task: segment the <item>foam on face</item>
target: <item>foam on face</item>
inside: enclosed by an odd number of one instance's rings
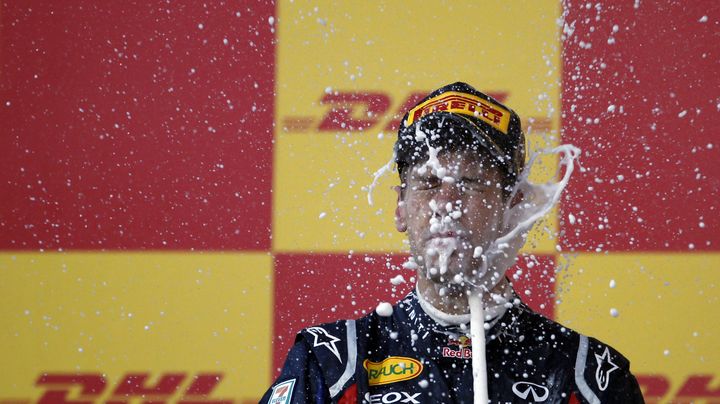
[[[431,146],[427,135],[421,130],[420,125],[416,125],[415,138],[418,142],[424,140],[428,149],[428,159],[421,166],[417,168],[417,172],[421,175],[425,174],[429,167],[432,174],[436,176],[441,180],[445,179],[447,173],[447,169],[441,165],[438,158],[438,154],[441,148],[436,148]]]
[[[442,223],[439,218],[440,218],[438,205],[434,199],[431,199],[429,203],[430,208],[432,213],[429,220],[430,228],[429,230],[431,234],[434,234],[440,232],[442,228]]]
[[[493,289],[502,278],[508,268],[515,264],[516,257],[534,223],[545,215],[556,205],[574,170],[574,163],[581,151],[573,145],[562,145],[550,150],[543,150],[533,155],[509,198],[502,220],[503,230],[498,238],[480,246],[474,246],[473,258],[482,258],[480,266],[473,271],[472,279],[465,279],[468,290],[480,288],[486,292]],[[426,263],[428,276],[432,274],[446,274],[449,257],[457,253],[458,246],[455,237],[432,239],[426,250],[426,257],[438,257],[438,268],[433,267],[430,263]],[[529,176],[539,156],[545,154],[560,155],[559,169],[565,168],[561,181],[537,184],[530,181]],[[442,148],[430,146],[428,135],[417,125],[415,131],[415,140],[425,141],[428,151],[428,159],[416,169],[420,175],[429,171],[443,181],[450,181],[455,179],[447,175],[450,171],[441,165],[437,156]],[[433,199],[429,206],[432,212],[429,222],[431,233],[437,233],[454,220],[458,220],[462,215],[461,206],[453,207],[451,203],[440,207]],[[372,205],[372,190],[381,176],[392,170],[392,164],[395,159],[394,154],[392,160],[375,172],[373,182],[369,187],[368,200]],[[509,205],[520,192],[523,196],[522,201],[514,206]],[[417,268],[417,264],[411,259],[402,266],[410,269]],[[454,278],[453,282],[459,281]]]
[[[473,271],[474,277],[470,282],[469,288],[481,288],[487,291],[491,290],[502,278],[508,268],[514,265],[516,257],[534,223],[545,215],[556,205],[574,170],[574,163],[581,151],[576,147],[568,144],[549,150],[543,150],[533,155],[513,191],[504,212],[502,236],[489,242],[484,246],[474,246],[473,258],[482,258],[480,267]],[[565,169],[563,177],[560,181],[538,184],[530,182],[529,176],[539,155],[554,154],[561,156],[559,167]],[[429,171],[445,182],[449,171],[440,164],[438,157],[441,148],[431,146],[427,134],[417,125],[415,129],[415,140],[425,141],[428,151],[428,159],[416,169],[419,174]],[[431,234],[442,231],[444,225],[460,218],[463,214],[459,206],[456,210],[449,202],[445,207],[438,206],[433,199],[429,204],[433,214],[429,220]],[[429,257],[438,254],[441,275],[447,271],[447,260],[457,249],[457,242],[446,237],[445,241],[432,242],[427,251]],[[393,159],[375,173],[373,181],[369,188],[368,201],[372,205],[372,190],[381,176],[392,170]],[[523,195],[522,201],[513,207],[509,205],[519,192]],[[437,272],[437,268],[428,268],[429,272]],[[442,208],[448,213],[441,214]]]
[[[429,241],[427,251],[428,256],[438,256],[439,275],[444,275],[448,270],[448,263],[450,256],[457,250],[457,241],[455,237],[440,237],[438,238],[434,238]]]

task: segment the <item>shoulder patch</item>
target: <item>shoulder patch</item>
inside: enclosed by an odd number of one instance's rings
[[[357,340],[355,328],[355,320],[347,320],[310,327],[302,331],[299,336],[305,339],[319,363],[328,386],[330,396],[334,399],[342,392],[345,385],[352,380],[355,373],[357,358]]]
[[[637,384],[629,369],[630,365],[628,360],[621,354],[610,346],[603,343],[594,338],[580,335],[580,339],[576,361],[575,374],[576,384],[579,391],[589,403],[600,403],[612,398],[625,397],[632,392],[633,387]]]
[[[595,374],[595,378],[598,388],[602,391],[606,390],[610,381],[612,372],[618,369],[618,365],[614,363],[608,347],[606,346],[602,354],[594,353],[595,359],[597,363]]]
[[[291,379],[278,384],[273,388],[272,393],[268,401],[268,404],[283,404],[290,403],[291,401],[296,379]]]
[[[341,362],[343,361],[340,355],[339,349],[337,345],[338,342],[341,342],[341,339],[331,334],[325,328],[321,327],[311,327],[306,329],[306,332],[312,335],[312,340],[313,348],[323,347],[330,351],[337,359],[337,360]]]

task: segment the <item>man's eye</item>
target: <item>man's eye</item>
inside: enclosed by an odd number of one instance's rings
[[[419,179],[416,184],[416,188],[419,189],[431,189],[439,186],[440,185],[440,181],[439,179],[435,177],[436,178],[427,178]]]
[[[459,185],[464,188],[471,190],[475,190],[479,191],[488,187],[480,178],[462,178]]]

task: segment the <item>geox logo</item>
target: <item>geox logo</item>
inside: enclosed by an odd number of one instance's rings
[[[392,404],[397,403],[420,404],[420,402],[416,398],[422,394],[419,393],[410,394],[406,392],[391,392],[384,394],[374,394],[366,393],[364,397],[364,403],[375,404]]]
[[[423,366],[421,362],[413,358],[392,356],[385,359],[381,362],[373,362],[367,359],[363,362],[363,366],[368,373],[368,382],[370,386],[381,385],[407,380],[417,377],[422,372]]]

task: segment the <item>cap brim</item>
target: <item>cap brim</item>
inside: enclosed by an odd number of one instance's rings
[[[401,130],[398,141],[395,146],[396,162],[411,165],[425,160],[428,155],[428,143],[433,147],[440,147],[447,148],[455,146],[453,142],[459,142],[461,149],[477,149],[479,154],[484,152],[498,162],[505,168],[509,168],[505,155],[500,148],[485,131],[469,119],[457,114],[442,112],[435,112],[423,117],[409,126]],[[424,133],[427,139],[418,139],[416,132],[418,129]]]

